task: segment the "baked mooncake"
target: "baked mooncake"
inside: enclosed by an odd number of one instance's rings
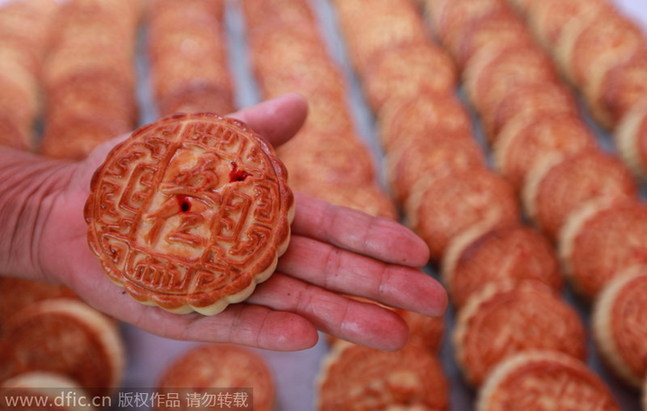
[[[561,84],[549,82],[545,83],[541,82],[522,85],[511,90],[501,102],[489,112],[483,114],[482,121],[486,131],[486,138],[490,144],[495,144],[498,136],[508,123],[515,122],[519,118],[536,118],[546,115],[550,116],[577,115],[579,109],[572,92]]]
[[[426,27],[413,1],[402,1],[396,2],[389,0],[372,1],[369,8],[364,0],[335,0],[334,2],[345,37],[351,60],[358,72],[366,73],[372,69],[373,58],[382,50],[398,48],[408,44],[425,42],[427,38]]]
[[[529,1],[527,6],[523,12],[525,14],[532,31],[540,42],[548,48],[555,49],[563,35],[568,36],[573,26],[578,26],[583,23],[589,23],[592,18],[602,10],[609,8],[609,2],[605,0],[577,0],[571,1],[549,0],[540,2],[534,1]]]
[[[638,186],[630,172],[620,160],[593,146],[589,149],[583,150],[573,155],[557,155],[544,158],[528,173],[523,191],[523,199],[525,207],[527,213],[548,236],[555,239],[569,215],[589,202],[604,199],[628,199],[638,196]]]
[[[602,199],[584,205],[569,216],[560,232],[559,247],[560,258],[565,269],[565,273],[576,291],[588,300],[593,300],[612,279],[620,275],[626,268],[639,264],[647,264],[647,245],[644,240],[647,236],[647,205],[636,200]]]
[[[600,294],[595,304],[592,322],[593,334],[598,348],[605,361],[619,377],[636,388],[640,388],[647,373],[647,322],[645,318],[647,303],[647,265],[636,265],[625,270],[610,282]]]
[[[423,135],[405,140],[402,144],[387,153],[386,160],[386,167],[387,175],[393,196],[399,203],[404,204],[410,196],[415,185],[421,179],[434,179],[450,174],[454,172],[486,168],[486,162],[485,155],[469,134],[458,134],[454,136],[445,136],[433,140],[433,144],[429,143],[429,137]]]
[[[617,132],[619,126],[630,113],[635,111],[635,107],[640,106],[640,102],[647,94],[647,48],[643,48],[631,58],[608,69],[597,85],[597,89],[593,89],[593,94],[587,97],[590,107],[607,112],[615,128],[613,132]]]
[[[45,283],[9,277],[0,277],[0,335],[2,334],[4,326],[11,318],[23,309],[41,301],[51,299],[58,298],[76,299],[78,298],[72,290],[62,285]]]
[[[207,113],[172,115],[135,131],[130,138],[114,148],[93,176],[90,195],[86,203],[85,217],[89,227],[88,239],[91,249],[99,258],[108,276],[139,302],[177,313],[199,312],[206,315],[213,315],[223,310],[229,303],[240,302],[249,296],[257,284],[268,279],[288,244],[294,205],[293,195],[286,182],[287,172],[272,148],[263,138],[241,122]]]
[[[548,84],[558,81],[558,75],[550,58],[539,48],[535,45],[520,44],[516,47],[499,49],[489,53],[475,54],[463,74],[465,85],[465,89],[473,105],[482,115],[494,112],[513,90],[531,84]]]
[[[121,382],[125,366],[125,348],[116,324],[102,314],[80,301],[68,299],[49,299],[32,304],[13,315],[4,327],[3,337],[0,341],[0,380],[31,372],[46,372],[60,374],[72,379],[92,395],[109,395]]]
[[[620,122],[614,133],[614,140],[621,156],[624,161],[634,174],[643,179],[647,179],[647,137],[647,98],[644,98],[634,105],[623,118]]]
[[[567,73],[571,75],[575,83],[582,87],[601,78],[607,70],[620,63],[624,62],[644,46],[644,36],[638,25],[611,8],[598,6],[597,13],[593,14],[590,19],[579,20],[570,26],[569,30],[561,40],[559,57]]]
[[[431,142],[447,136],[451,138],[458,136],[471,136],[471,120],[467,111],[458,98],[451,93],[444,94],[430,93],[426,92],[418,96],[405,99],[394,99],[384,105],[378,115],[378,124],[380,131],[381,142],[386,152],[392,152],[412,138],[426,138]]]
[[[307,189],[301,190],[294,188],[300,192],[314,196],[333,204],[361,211],[369,215],[393,220],[397,220],[398,216],[397,211],[391,199],[381,188],[376,182],[369,182],[367,183],[350,183],[342,185],[328,184],[312,185]]]
[[[409,338],[406,345],[418,345],[432,354],[439,354],[441,347],[445,328],[444,317],[433,317],[402,309],[394,310],[404,319],[409,329]]]
[[[466,33],[471,29],[476,22],[479,22],[507,7],[505,3],[497,0],[452,0],[448,1],[428,1],[433,27],[439,40],[451,51],[455,51],[460,47],[456,46],[462,43]]]
[[[586,333],[577,312],[543,283],[534,281],[526,281],[521,283],[495,284],[488,284],[477,294],[473,295],[459,313],[457,324],[454,329],[453,338],[457,361],[469,383],[475,386],[481,386],[496,365],[513,354],[533,350],[551,350],[560,352],[583,361],[586,359]]]
[[[88,393],[73,380],[63,375],[47,372],[42,372],[37,371],[24,373],[4,381],[0,387],[0,409],[6,410],[25,411],[39,410],[48,411],[96,411],[97,409],[89,404],[91,401],[84,402],[84,405],[77,404],[83,401],[75,401],[72,399],[90,398]],[[10,405],[9,402],[18,397],[37,397],[40,401],[47,400],[47,405],[43,407],[33,407],[33,403],[21,405]],[[69,401],[61,401],[67,394]]]
[[[492,227],[511,224],[518,221],[520,212],[519,206],[512,188],[506,181],[488,169],[473,169],[452,173],[436,179],[419,181],[414,187],[405,207],[405,213],[411,226],[429,246],[432,260],[441,259],[451,241],[457,236],[476,225],[488,224]]]
[[[510,8],[499,8],[484,16],[474,19],[462,30],[462,34],[450,40],[447,44],[452,54],[463,69],[469,65],[472,57],[477,54],[496,53],[504,49],[516,47],[523,44],[531,44],[533,40],[522,21]]]
[[[476,409],[480,411],[515,411],[519,410],[550,411],[558,410],[581,411],[597,410],[602,411],[619,411],[620,409],[609,389],[596,374],[586,367],[584,363],[561,353],[552,351],[532,351],[518,354],[501,363],[492,373],[480,391]]]
[[[427,42],[402,45],[402,47],[384,49],[373,58],[370,69],[366,70],[363,82],[368,100],[376,113],[388,101],[397,98],[410,98],[424,92],[439,93],[451,93],[456,86],[458,74],[453,62],[449,56],[441,49]],[[430,67],[433,67],[433,75],[429,74]]]
[[[339,342],[327,356],[319,375],[317,386],[318,392],[317,409],[321,411],[360,411],[405,409],[410,410],[448,410],[449,395],[448,384],[439,360],[427,350],[416,345],[410,345],[398,351],[382,351],[346,342]]]
[[[561,289],[563,282],[558,259],[551,244],[547,238],[529,227],[518,223],[493,229],[489,224],[477,225],[454,238],[447,249],[442,262],[442,271],[443,281],[456,308],[462,308],[470,297],[479,291],[485,284],[514,283],[526,280],[541,281],[556,292]]]
[[[240,346],[225,344],[210,344],[193,348],[173,362],[164,372],[158,384],[158,389],[162,396],[180,391],[180,398],[196,393],[202,393],[200,406],[195,409],[207,410],[224,409],[214,405],[208,406],[209,396],[226,399],[228,394],[233,405],[236,396],[238,408],[232,405],[232,409],[267,411],[275,410],[275,403],[276,391],[273,376],[267,363],[262,357],[250,350]],[[154,411],[191,410],[190,406],[183,408],[174,407],[163,403],[155,407]]]
[[[558,116],[545,114],[537,117],[523,117],[509,123],[503,128],[494,145],[493,152],[494,161],[497,168],[512,184],[516,190],[521,191],[529,171],[546,157],[556,155],[571,155],[595,145],[595,139],[579,117],[568,114]]]

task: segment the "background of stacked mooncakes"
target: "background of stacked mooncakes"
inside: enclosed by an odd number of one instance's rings
[[[571,161],[607,168],[599,197],[620,198],[620,205],[599,205],[602,210],[615,207],[633,212],[644,222],[635,182],[644,183],[646,165],[631,137],[641,125],[647,131],[647,104],[638,103],[641,94],[647,95],[647,5],[638,0],[615,0],[622,17],[606,13],[561,9],[559,4],[582,3],[592,10],[609,6],[603,1],[454,0],[222,0],[69,0],[0,1],[0,24],[0,143],[58,158],[82,158],[97,144],[171,112],[204,110],[225,113],[286,92],[299,91],[310,101],[310,117],[297,137],[278,151],[289,168],[292,188],[387,219],[401,217],[428,241],[435,259],[426,270],[449,285],[453,303],[444,320],[425,320],[404,312],[410,326],[427,344],[416,354],[441,365],[448,388],[449,410],[473,410],[479,386],[490,369],[456,355],[486,341],[466,342],[469,328],[462,324],[461,338],[454,336],[457,323],[467,323],[469,307],[483,306],[494,294],[522,301],[539,299],[572,329],[555,337],[555,346],[545,346],[546,336],[525,341],[527,348],[555,349],[581,359],[603,379],[623,410],[641,410],[641,394],[631,376],[619,379],[603,363],[591,329],[593,304],[610,279],[592,285],[578,278],[577,267],[570,268],[579,296],[557,263],[558,254],[566,255],[555,231],[565,224],[560,213],[557,222],[537,215],[545,234],[530,231],[534,221],[519,213],[536,214],[523,179],[537,172],[531,163],[558,164]],[[313,349],[288,354],[253,349],[268,362],[275,382],[277,410],[314,409],[318,396],[316,381],[332,349],[324,336]],[[155,387],[166,368],[196,343],[166,340],[124,324],[120,330],[127,357],[121,387]],[[458,266],[463,247],[494,229],[501,243],[492,245],[510,267],[505,284],[482,295],[470,289],[459,289]],[[4,280],[0,285],[0,338],[30,335],[10,320],[17,302],[9,298],[17,284]],[[50,309],[36,300],[74,299],[66,289],[36,289],[22,305]],[[514,271],[528,254],[542,262],[541,273]],[[524,143],[521,136],[569,135],[564,144],[545,143],[539,136]],[[520,277],[544,277],[542,286],[516,285]],[[468,195],[477,205],[455,210]],[[559,289],[566,284],[557,296],[535,287]],[[522,250],[517,254],[505,252],[507,243]],[[568,12],[578,14],[580,22],[568,22]],[[525,156],[531,143],[537,156]],[[589,26],[603,28],[582,36]],[[642,349],[642,360],[647,368],[646,348]],[[576,39],[558,41],[559,35]],[[565,199],[563,207],[576,207]],[[624,163],[638,176],[629,175]],[[40,315],[32,309],[27,318]],[[647,262],[638,257],[631,264]]]

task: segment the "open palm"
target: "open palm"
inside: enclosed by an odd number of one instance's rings
[[[38,264],[45,279],[63,282],[72,288],[87,302],[103,312],[156,334],[177,339],[230,342],[276,350],[297,350],[313,346],[317,340],[317,329],[358,343],[382,349],[397,349],[406,342],[407,326],[397,314],[374,304],[356,301],[345,295],[354,295],[429,315],[441,315],[448,301],[445,292],[437,282],[417,269],[428,261],[428,249],[421,240],[401,225],[301,195],[296,194],[296,215],[292,228],[292,238],[286,254],[280,258],[276,273],[266,282],[258,286],[250,298],[243,303],[231,305],[217,316],[206,317],[199,314],[178,315],[136,302],[104,275],[100,264],[87,245],[87,227],[83,219],[83,209],[89,190],[91,176],[110,150],[122,137],[97,148],[86,160],[80,163],[58,163],[49,170],[58,188],[45,196],[42,207],[49,207],[36,244]],[[295,95],[287,95],[232,114],[248,124],[276,146],[293,136],[306,118],[307,106],[303,99]]]

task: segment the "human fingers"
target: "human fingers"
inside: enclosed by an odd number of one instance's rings
[[[209,342],[226,342],[277,351],[295,351],[309,348],[316,344],[318,337],[315,327],[307,320],[296,313],[275,310],[267,307],[243,303],[231,305],[221,313],[213,316],[204,316],[196,313],[184,315],[173,314],[154,307],[140,306],[138,318],[132,318],[122,319],[140,328],[164,337],[181,340]]]
[[[396,350],[402,348],[408,339],[408,329],[401,317],[392,311],[372,303],[361,302],[302,281],[285,274],[275,273],[269,280],[259,286],[247,302],[266,306],[275,310],[294,312],[311,322],[320,330],[340,338],[381,350]]]
[[[228,342],[281,351],[301,350],[313,346],[317,340],[316,328],[307,320],[297,314],[286,312],[276,311],[270,308],[241,303],[228,306],[224,311],[214,316],[204,316],[196,313],[183,315],[168,312],[157,307],[144,305],[136,301],[121,288],[116,286],[104,275],[76,275],[65,277],[66,284],[77,292],[79,296],[95,308],[115,318],[131,324],[157,335],[174,339],[211,342]],[[95,261],[85,260],[83,267],[84,272],[97,272],[101,269]]]
[[[306,237],[294,235],[286,252],[279,261],[278,270],[331,291],[347,294],[351,294],[371,299],[386,305],[418,312],[426,315],[439,316],[443,314],[447,305],[447,295],[441,284],[418,269],[386,263]]]
[[[275,147],[284,143],[294,136],[304,123],[308,110],[307,102],[300,94],[293,93],[280,96],[241,110],[228,116],[244,122],[268,140]]]
[[[373,217],[358,211],[334,205],[316,198],[296,193],[297,210],[292,227],[294,234],[309,237],[325,243],[329,243],[344,249],[390,263],[416,267],[423,267],[429,261],[429,250],[425,242],[407,228],[396,222],[378,217]]]

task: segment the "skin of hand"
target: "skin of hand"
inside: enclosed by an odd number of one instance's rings
[[[447,295],[440,284],[417,268],[427,264],[429,253],[426,244],[409,230],[399,224],[296,193],[296,212],[290,244],[272,277],[258,286],[250,298],[243,303],[231,305],[220,314],[210,317],[197,314],[178,315],[136,302],[104,274],[99,261],[91,252],[87,243],[87,226],[83,217],[83,208],[89,194],[90,178],[112,147],[127,136],[123,136],[98,147],[82,162],[57,161],[0,147],[0,264],[5,275],[66,284],[91,305],[113,317],[164,337],[186,340],[235,343],[279,351],[299,350],[313,346],[318,340],[317,329],[360,344],[384,350],[400,349],[406,342],[409,330],[399,315],[375,304],[356,301],[344,295],[354,295],[368,298],[389,306],[398,307],[434,316],[442,315],[447,305]],[[243,121],[277,146],[291,138],[302,125],[307,114],[307,104],[302,97],[292,93],[240,111],[230,116]]]

